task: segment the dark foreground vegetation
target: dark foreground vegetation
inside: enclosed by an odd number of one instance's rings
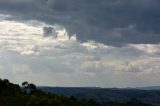
[[[136,99],[132,99],[129,101],[125,103],[112,102],[108,102],[104,104],[97,103],[97,102],[91,99],[92,100],[79,99],[74,98],[76,97],[70,96],[72,97],[67,97],[62,95],[58,95],[49,93],[46,93],[38,89],[37,88],[34,84],[31,84],[27,82],[23,82],[21,88],[19,85],[8,82],[10,81],[6,79],[0,79],[0,106],[153,106],[143,103],[140,101]]]

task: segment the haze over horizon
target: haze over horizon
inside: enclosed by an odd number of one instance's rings
[[[6,78],[16,83],[20,83],[24,81],[34,82],[36,85],[78,87],[90,86],[95,87],[129,87],[152,86],[160,85],[160,13],[160,0],[132,0],[130,1],[126,0],[120,1],[122,0],[0,0],[0,78]]]

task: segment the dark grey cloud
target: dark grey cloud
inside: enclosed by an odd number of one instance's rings
[[[122,0],[0,0],[0,12],[6,14],[10,14],[16,19],[33,19],[42,21],[48,24],[58,24],[64,26],[71,34],[76,33],[78,38],[82,41],[93,40],[107,44],[116,45],[121,45],[131,43],[151,43],[155,44],[160,42],[160,29],[159,31],[160,23],[160,0],[134,0],[130,1],[126,0],[120,1]]]
[[[44,27],[43,30],[43,35],[47,37],[54,34],[54,30],[53,27]]]

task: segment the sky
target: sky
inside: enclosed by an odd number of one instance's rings
[[[80,87],[135,87],[156,85],[160,85],[160,13],[160,1],[158,0],[100,0],[0,0],[0,78],[6,78],[15,83],[20,83],[24,81],[35,83],[36,85],[55,86]]]

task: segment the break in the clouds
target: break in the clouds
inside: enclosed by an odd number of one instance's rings
[[[62,86],[90,86],[113,87],[140,86],[155,85],[160,85],[160,69],[160,34],[159,30],[160,24],[159,25],[160,14],[159,16],[160,9],[158,0],[134,0],[130,1],[124,0],[123,1],[119,0],[0,0],[0,77],[9,79],[19,83],[26,80],[33,82],[39,85]]]
[[[59,24],[65,27],[71,35],[75,33],[77,34],[77,38],[82,41],[86,41],[91,39],[103,43],[118,46],[124,45],[130,43],[139,44],[137,43],[148,44],[146,43],[152,44],[156,44],[160,42],[159,36],[160,34],[159,28],[160,26],[159,21],[160,23],[160,17],[159,13],[160,9],[159,4],[160,6],[160,0],[133,0],[131,1],[125,0],[71,0],[0,0],[0,12],[6,14],[11,14],[13,19],[21,19],[28,20],[32,19],[39,20],[51,25],[55,24]]]

